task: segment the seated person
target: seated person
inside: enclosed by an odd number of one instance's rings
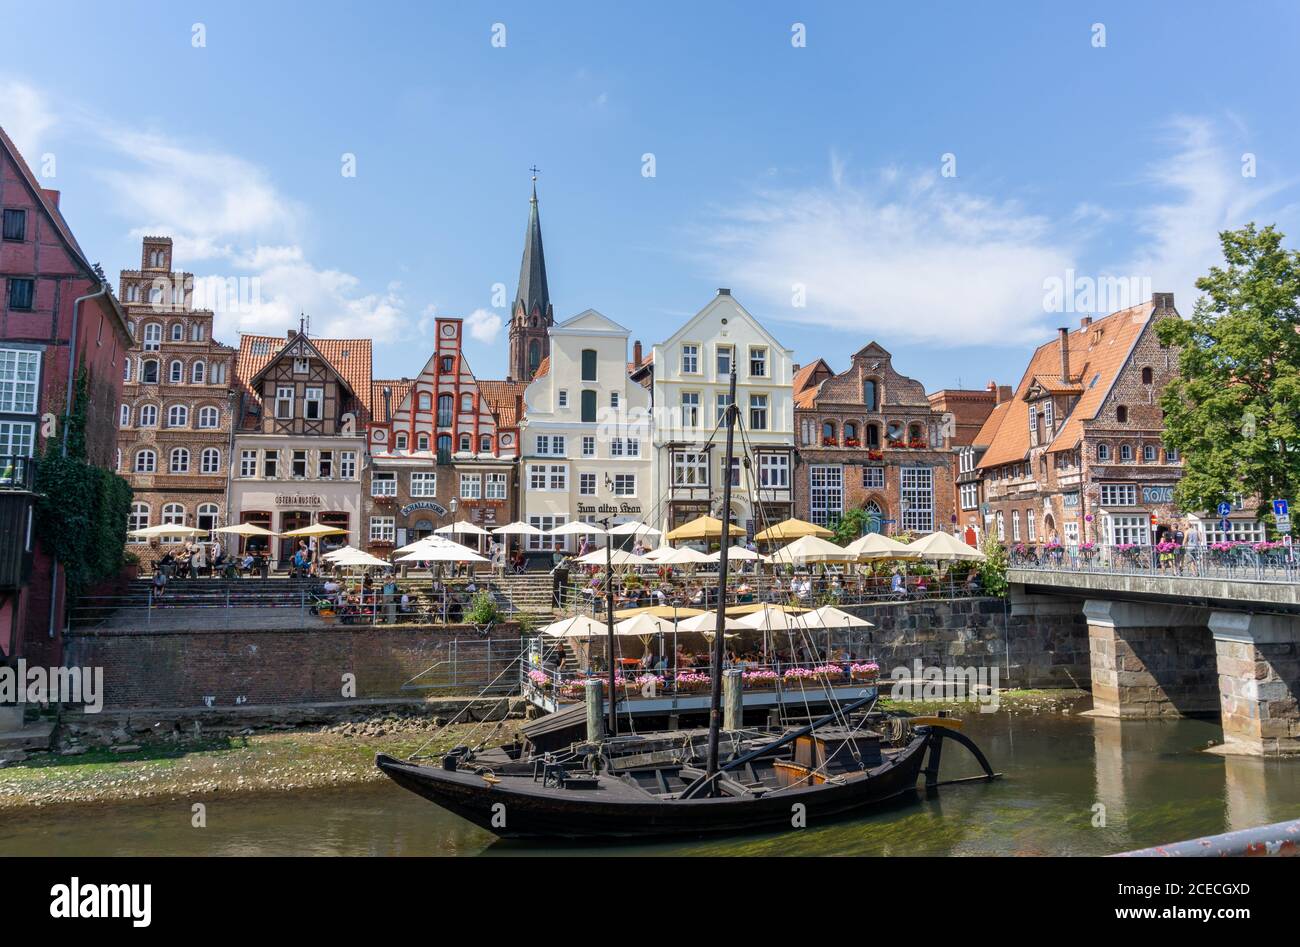
[[[399,611],[403,613],[408,613],[412,612],[412,607],[410,595],[406,592],[403,592],[400,599],[399,606]]]
[[[897,572],[892,575],[890,590],[892,594],[906,594],[906,587],[901,573]]]

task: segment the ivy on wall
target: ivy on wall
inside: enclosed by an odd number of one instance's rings
[[[48,439],[36,466],[35,532],[38,539],[65,570],[69,593],[75,595],[94,582],[116,575],[122,565],[132,493],[129,483],[111,471],[89,463],[86,457],[86,420],[88,376],[83,361],[75,383],[73,409],[63,423],[59,437]]]

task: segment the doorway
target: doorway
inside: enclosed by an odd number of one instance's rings
[[[311,513],[307,511],[282,511],[280,515],[280,526],[278,532],[283,533],[311,525]],[[294,537],[281,537],[278,541],[278,563],[282,564],[290,562],[300,540]]]
[[[241,513],[240,519],[241,523],[254,525],[270,531],[272,530],[272,515],[270,511],[249,510]],[[246,553],[255,553],[270,552],[268,545],[268,537],[262,536],[241,537],[242,551]]]

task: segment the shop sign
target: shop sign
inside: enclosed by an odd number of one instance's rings
[[[1142,502],[1146,504],[1163,503],[1167,504],[1173,502],[1173,496],[1174,490],[1173,486],[1142,486],[1141,491]]]
[[[276,506],[289,506],[318,507],[323,505],[323,497],[316,495],[278,495],[274,498]]]
[[[411,513],[418,510],[429,510],[440,516],[446,515],[447,511],[444,507],[434,501],[424,500],[416,501],[401,507],[400,512],[403,516],[407,516]]]
[[[618,515],[640,515],[641,507],[639,503],[622,502],[618,504],[609,503],[595,504],[585,504],[580,502],[576,504],[577,515],[595,515],[599,514]]]

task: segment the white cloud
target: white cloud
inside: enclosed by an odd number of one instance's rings
[[[57,117],[43,94],[36,88],[22,81],[0,79],[0,103],[4,103],[0,115],[0,123],[31,167],[39,173],[39,163],[47,132],[57,123]]]
[[[954,180],[886,167],[870,182],[851,182],[846,159],[831,155],[831,185],[793,190],[768,190],[723,214],[724,224],[703,235],[716,268],[732,285],[760,295],[762,318],[841,329],[855,334],[947,345],[1028,340],[1042,334],[1043,279],[1063,272],[1074,258],[1074,250],[1053,236],[1047,220],[1013,203],[970,194]],[[798,285],[806,286],[806,308],[793,304]]]
[[[492,344],[496,339],[503,325],[503,321],[500,316],[486,309],[480,308],[470,313],[465,319],[465,324],[472,339],[484,344]]]

